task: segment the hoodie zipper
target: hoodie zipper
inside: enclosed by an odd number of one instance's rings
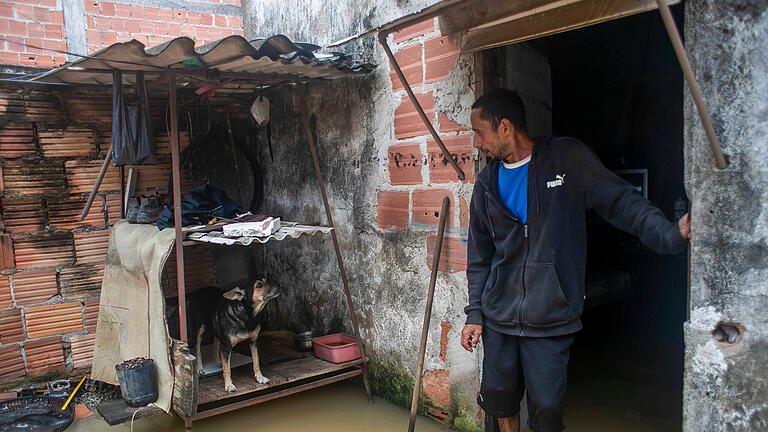
[[[526,286],[525,279],[527,268],[527,264],[530,247],[530,244],[528,230],[528,224],[524,224],[524,236],[526,244],[526,249],[524,261],[523,265],[522,278],[522,297],[519,306],[518,314],[519,326],[519,336],[523,336],[524,330],[524,326],[523,313],[526,296],[527,287]]]

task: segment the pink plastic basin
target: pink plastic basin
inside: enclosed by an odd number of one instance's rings
[[[315,356],[321,359],[334,363],[342,363],[358,359],[361,357],[357,342],[354,337],[344,334],[339,333],[324,336],[312,339]]]

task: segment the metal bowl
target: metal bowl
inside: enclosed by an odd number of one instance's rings
[[[294,340],[296,349],[300,351],[311,351],[313,348],[312,338],[314,334],[312,331],[306,331],[294,335]]]

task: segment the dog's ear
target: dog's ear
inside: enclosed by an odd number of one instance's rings
[[[245,293],[241,288],[237,287],[236,287],[224,293],[223,296],[226,299],[237,301],[243,300],[245,297]]]

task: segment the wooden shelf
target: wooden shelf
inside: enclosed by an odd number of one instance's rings
[[[359,359],[351,362],[336,364],[319,359],[313,356],[272,365],[262,365],[262,374],[270,379],[270,383],[262,384],[258,383],[253,376],[252,365],[244,365],[232,370],[232,380],[238,391],[228,393],[224,391],[223,377],[219,375],[201,378],[199,382],[198,393],[198,406],[223,399],[238,397],[250,393],[257,392],[318,376],[356,367],[363,362]]]

